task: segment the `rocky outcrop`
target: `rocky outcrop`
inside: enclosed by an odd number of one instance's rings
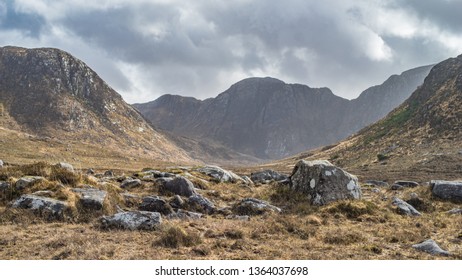
[[[444,200],[452,201],[457,203],[461,203],[462,201],[462,182],[460,181],[445,181],[435,180],[430,182],[430,183],[432,189],[432,193],[434,196]]]
[[[123,212],[110,216],[103,216],[100,220],[101,227],[104,229],[117,229],[140,230],[154,230],[158,228],[162,222],[161,214],[157,212],[141,211],[131,211],[129,212]]]
[[[28,209],[32,211],[36,214],[48,220],[64,220],[65,218],[66,211],[68,211],[69,207],[67,203],[57,200],[45,197],[42,197],[34,195],[23,195],[12,204],[12,208],[17,208]]]
[[[288,176],[284,175],[272,170],[262,170],[264,171],[260,171],[252,173],[251,174],[251,179],[255,184],[260,183],[258,184],[263,184],[268,183],[272,181],[284,181],[288,180]]]
[[[418,250],[423,251],[430,254],[435,255],[449,256],[450,254],[449,252],[442,249],[439,246],[434,240],[430,239],[424,241],[423,242],[418,244],[412,245],[412,247]]]
[[[353,199],[360,199],[362,194],[360,186],[356,177],[324,160],[310,161],[301,160],[296,165],[290,177],[292,189],[301,193],[307,195],[312,205],[324,205],[338,200]]]
[[[182,196],[189,197],[197,193],[196,192],[194,186],[194,185],[191,181],[184,177],[180,176],[179,176],[171,180],[166,182],[163,186],[163,190],[167,191],[168,192]]]
[[[239,215],[261,215],[268,212],[274,212],[279,213],[283,211],[281,209],[277,207],[272,205],[266,201],[261,200],[253,198],[246,198],[237,203],[233,208],[234,212]]]

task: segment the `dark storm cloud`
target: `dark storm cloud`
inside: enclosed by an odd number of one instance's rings
[[[27,36],[34,37],[36,38],[40,36],[40,33],[46,23],[45,19],[41,15],[29,13],[18,11],[14,8],[12,0],[6,0],[0,8],[0,29],[13,30],[19,30]]]

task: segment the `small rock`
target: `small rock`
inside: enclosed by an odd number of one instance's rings
[[[190,220],[196,220],[202,218],[203,214],[195,212],[188,211],[180,209],[177,212],[167,215],[166,219],[171,219]]]
[[[86,174],[89,175],[95,175],[95,171],[93,169],[89,168],[88,170],[87,168]]]
[[[272,205],[265,201],[253,198],[247,198],[242,200],[234,206],[234,212],[238,214],[239,215],[261,215],[267,212],[275,212],[280,213],[281,209],[277,207]]]
[[[140,187],[142,184],[140,179],[133,179],[129,177],[122,181],[121,185],[119,186],[123,189],[131,189],[133,188]]]
[[[264,171],[260,171],[252,173],[251,174],[251,179],[255,184],[259,183],[260,184],[266,184],[272,181],[281,182],[279,181],[284,181],[288,180],[288,176],[284,175],[272,170],[262,170]]]
[[[450,254],[449,252],[442,249],[439,246],[434,240],[430,239],[428,239],[423,242],[418,244],[412,245],[412,247],[418,250],[426,252],[433,255],[438,255],[449,256]]]
[[[462,209],[460,208],[454,208],[450,210],[446,213],[451,214],[462,214]]]
[[[15,188],[18,190],[24,190],[24,189],[29,187],[42,180],[44,180],[44,177],[38,176],[24,176],[26,177],[21,177],[15,184]]]
[[[389,184],[387,182],[376,180],[368,180],[364,182],[366,183],[364,184],[373,186],[378,187],[389,187]]]
[[[396,206],[397,208],[397,212],[402,215],[413,216],[421,216],[421,213],[418,211],[411,205],[404,201],[400,199],[395,197],[394,199],[393,197],[392,205]]]
[[[74,172],[74,168],[71,164],[64,162],[60,162],[54,166],[56,166],[56,167],[60,168],[65,169],[71,172]]]
[[[378,188],[373,188],[372,187],[371,192],[376,193],[380,193],[380,189]]]
[[[175,195],[171,201],[170,200],[170,205],[174,208],[181,208],[183,207],[185,203],[183,199],[178,195]]]
[[[238,220],[243,221],[248,221],[250,220],[250,216],[246,215],[229,215],[225,217],[227,218],[226,219]]]
[[[163,185],[163,189],[174,194],[180,195],[182,196],[189,197],[195,194],[196,194],[193,183],[189,180],[181,176],[177,176],[179,177],[176,177],[172,180],[168,181]]]
[[[437,197],[441,199],[450,201],[458,203],[462,202],[462,182],[460,181],[450,181],[432,180],[430,183],[432,190],[432,194]]]
[[[144,198],[143,199],[141,205],[139,206],[139,210],[145,211],[158,212],[164,215],[168,215],[174,212],[171,206],[163,199],[157,196],[149,196]]]
[[[52,191],[46,190],[40,190],[42,191],[37,191],[33,193],[32,194],[32,195],[44,197],[52,197],[54,193]]]
[[[188,203],[192,206],[200,209],[204,211],[208,214],[214,213],[216,209],[214,204],[211,201],[199,194],[194,194],[188,198]]]
[[[140,206],[142,199],[141,201],[141,197],[137,195],[129,193],[123,193],[121,194],[124,199],[125,203],[126,206],[131,207],[138,207],[139,204]]]
[[[141,211],[130,211],[128,212],[123,212],[110,216],[103,216],[100,220],[101,227],[104,229],[109,229],[114,228],[118,229],[139,230],[153,230],[157,229],[162,222],[161,214],[157,212]]]
[[[252,180],[251,181],[250,177],[243,175],[245,176],[241,176],[241,177],[243,181],[246,185],[252,185],[254,184]]]
[[[409,181],[399,180],[400,181],[395,181],[394,184],[399,185],[403,187],[408,187],[413,188],[418,186],[420,184],[418,183],[413,181]]]
[[[79,200],[78,202],[80,206],[84,209],[91,210],[102,210],[107,195],[107,191],[97,189],[92,187],[88,187],[86,188],[76,188],[70,189],[75,193],[79,194]]]
[[[212,165],[208,166],[205,166],[196,170],[199,172],[205,174],[213,178],[218,182],[226,182],[235,183],[239,181],[243,181],[243,179],[231,171],[225,170],[217,166],[213,166]]]
[[[114,177],[114,174],[112,170],[108,170],[104,172],[104,177]]]
[[[391,190],[403,190],[404,188],[404,186],[398,184],[394,184],[391,186]]]
[[[4,165],[4,163],[1,159],[0,161],[0,167],[1,169]]]
[[[66,211],[69,209],[68,205],[64,202],[50,198],[32,195],[22,195],[19,199],[15,201],[12,205],[13,208],[17,208],[28,209],[32,210],[35,214],[39,215],[49,220],[64,220]]]

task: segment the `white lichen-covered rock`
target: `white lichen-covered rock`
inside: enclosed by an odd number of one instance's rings
[[[45,179],[43,178],[45,177],[37,176],[23,176],[25,177],[21,177],[15,184],[15,188],[18,190],[22,190],[33,185],[38,182]]]
[[[290,177],[291,183],[291,188],[308,196],[309,199],[313,205],[324,205],[338,200],[353,199],[360,199],[362,194],[360,186],[357,177],[333,165],[329,162],[325,160],[308,161],[302,160],[296,164]]]
[[[162,222],[161,214],[157,212],[141,211],[131,211],[129,212],[123,212],[110,216],[104,216],[100,219],[101,227],[105,229],[109,229],[114,228],[118,229],[139,230],[154,230],[158,228]]]
[[[430,183],[432,190],[432,194],[437,197],[441,199],[450,201],[458,203],[462,202],[462,182],[460,181],[448,181],[434,180],[430,182]]]
[[[211,177],[218,182],[226,182],[235,183],[240,181],[245,182],[242,178],[231,171],[227,170],[225,170],[217,166],[216,166],[208,165],[210,166],[205,166],[196,170],[199,172],[205,174]]]
[[[50,198],[33,195],[23,195],[13,203],[11,207],[15,208],[30,209],[36,214],[41,216],[49,220],[64,220],[66,212],[70,207],[64,202]]]
[[[418,250],[434,255],[440,255],[447,256],[451,254],[447,251],[446,251],[439,247],[439,246],[434,240],[430,239],[424,241],[423,242],[418,244],[412,245],[412,247]]]

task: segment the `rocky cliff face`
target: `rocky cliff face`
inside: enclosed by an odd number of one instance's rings
[[[384,116],[408,97],[422,82],[432,66],[426,66],[407,71],[399,75],[394,75],[381,85],[373,87],[363,92],[357,99],[350,101],[336,96],[327,88],[311,88],[305,85],[295,84],[287,84],[274,78],[251,78],[238,82],[216,97],[202,101],[193,98],[169,95],[165,95],[152,102],[143,104],[135,104],[136,108],[156,126],[171,132],[203,141],[214,141],[234,150],[263,159],[277,159],[309,149],[333,143],[342,139]]]
[[[36,135],[64,140],[76,140],[106,147],[152,155],[156,158],[166,160],[174,158],[180,160],[189,160],[185,152],[171,143],[161,134],[153,129],[136,110],[124,102],[120,95],[111,88],[92,70],[85,64],[64,51],[46,48],[38,49],[29,49],[14,47],[2,47],[0,51],[0,102],[11,121],[2,124]]]

